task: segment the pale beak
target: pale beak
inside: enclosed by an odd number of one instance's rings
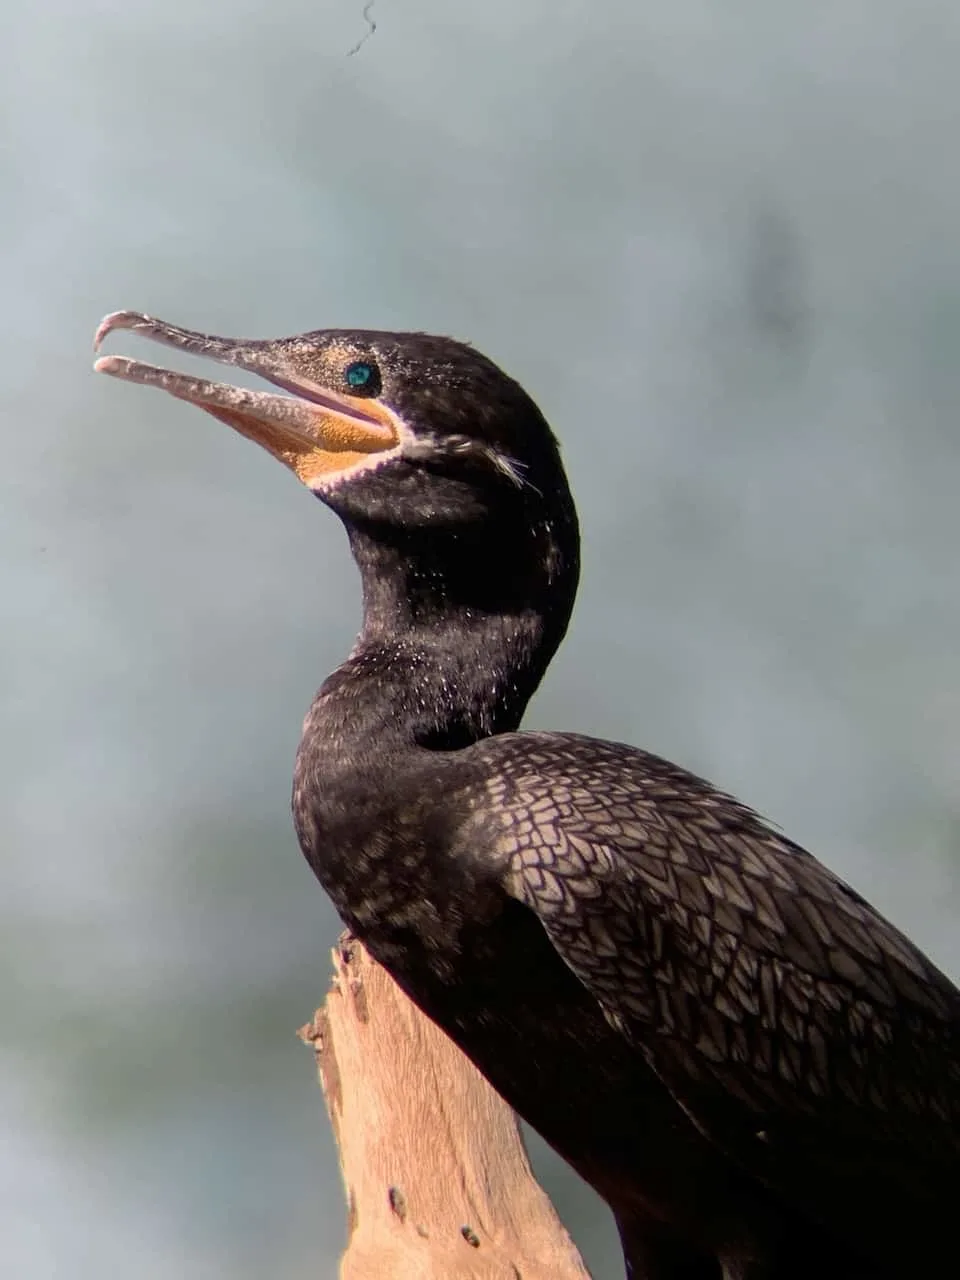
[[[121,356],[102,356],[95,362],[94,370],[128,381],[159,388],[212,414],[260,445],[294,471],[307,486],[399,446],[396,417],[378,399],[354,396],[330,389],[309,375],[316,366],[317,348],[310,335],[273,340],[230,339],[186,330],[137,312],[123,311],[106,316],[96,332],[94,347],[97,352],[106,336],[116,330],[130,330],[171,347],[252,372],[291,394],[283,395],[238,387],[166,369]]]

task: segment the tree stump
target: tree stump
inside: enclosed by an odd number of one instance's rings
[[[516,1117],[461,1051],[417,1009],[356,941],[344,937],[333,954],[335,979],[324,1006],[299,1034],[315,1048],[320,1078],[338,1147],[348,1206],[348,1245],[341,1261],[340,1280],[589,1280],[588,1272],[547,1196],[533,1177]]]

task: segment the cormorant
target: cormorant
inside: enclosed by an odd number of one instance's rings
[[[295,768],[292,811],[303,852],[346,923],[416,1003],[457,1042],[509,1103],[608,1201],[617,1219],[629,1276],[641,1280],[818,1280],[941,1275],[957,1268],[954,1214],[960,1206],[960,993],[922,953],[845,883],[737,800],[645,750],[568,733],[518,732],[521,716],[568,626],[578,579],[578,522],[554,436],[519,384],[467,344],[422,334],[328,330],[271,341],[231,340],[188,331],[135,312],[105,318],[96,339],[121,328],[259,375],[288,394],[241,389],[114,356],[99,359],[98,370],[196,404],[268,449],[343,520],[363,584],[363,626],[351,655],[322,685],[306,719]]]

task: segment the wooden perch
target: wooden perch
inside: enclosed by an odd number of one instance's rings
[[[320,1077],[339,1150],[348,1204],[349,1239],[340,1270],[341,1280],[589,1280],[587,1270],[552,1205],[533,1177],[515,1116],[458,1048],[408,1000],[382,968],[353,939],[343,939],[334,953],[335,980],[325,1004],[300,1034],[316,1051]]]

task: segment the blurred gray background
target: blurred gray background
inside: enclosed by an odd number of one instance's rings
[[[35,0],[0,13],[2,331],[0,873],[0,1268],[11,1277],[333,1277],[345,1227],[336,1162],[310,1054],[293,1035],[324,995],[338,922],[300,858],[287,813],[291,766],[302,717],[316,685],[347,651],[357,622],[358,590],[339,525],[286,471],[212,419],[156,394],[91,375],[91,334],[104,311],[134,307],[192,327],[257,337],[339,325],[426,328],[472,339],[528,385],[562,437],[585,528],[585,578],[573,629],[527,722],[640,742],[732,788],[850,879],[955,977],[960,973],[960,499],[960,149],[959,8],[948,0],[716,4],[711,0],[375,0],[376,35],[347,57],[365,29],[358,0]],[[538,1167],[600,1280],[622,1274],[605,1209],[537,1146]],[[142,355],[146,347],[125,335],[108,349]]]

